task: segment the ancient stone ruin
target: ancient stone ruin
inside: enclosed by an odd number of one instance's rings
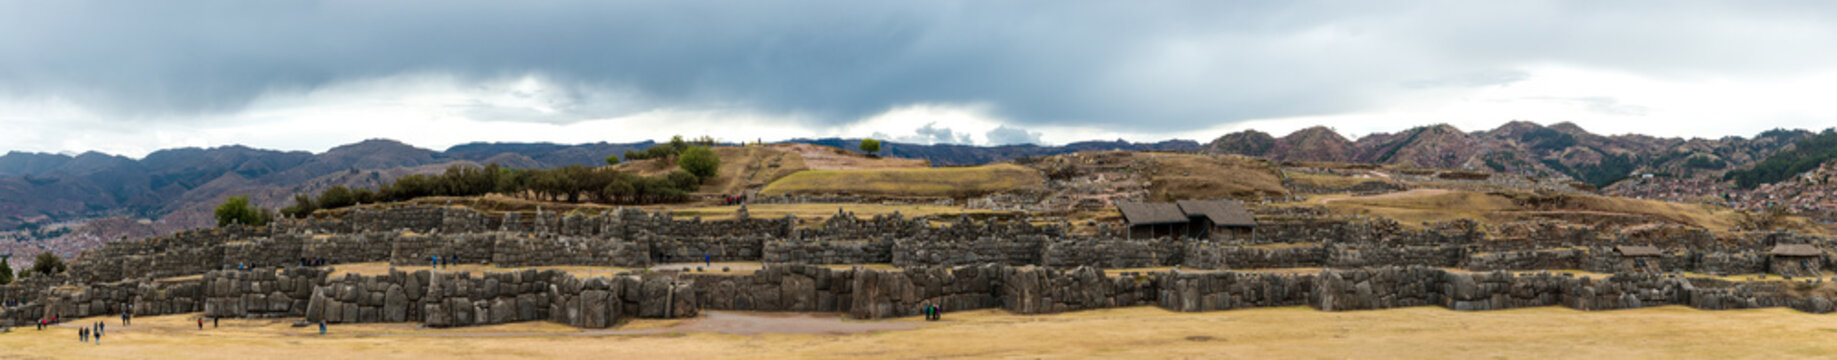
[[[1455,221],[1410,231],[1389,220],[1312,214],[1263,214],[1252,234],[1215,240],[1172,238],[1131,239],[1123,234],[1072,235],[1062,226],[1013,222],[839,214],[818,224],[793,217],[702,221],[634,210],[559,214],[551,212],[488,214],[459,207],[408,206],[391,208],[360,208],[338,219],[290,219],[266,227],[196,230],[165,237],[113,243],[84,253],[61,275],[28,277],[0,288],[0,297],[22,303],[0,311],[0,324],[24,325],[46,316],[77,317],[131,312],[140,316],[200,312],[209,317],[291,318],[338,323],[418,322],[434,328],[545,320],[585,328],[606,328],[631,318],[684,318],[706,310],[837,312],[860,320],[910,316],[929,303],[950,311],[998,308],[1025,315],[1128,306],[1156,306],[1177,311],[1210,311],[1273,306],[1306,306],[1329,312],[1435,305],[1460,311],[1546,306],[1598,311],[1678,304],[1703,309],[1786,307],[1819,314],[1836,310],[1816,273],[1831,265],[1830,239],[1780,232],[1759,232],[1720,237],[1706,231],[1680,228],[1606,232],[1583,226],[1540,222],[1516,223],[1482,232],[1478,223]],[[435,257],[500,267],[579,265],[632,269],[610,275],[578,276],[562,270],[509,269],[479,274],[441,270],[391,271],[368,275],[334,273],[340,264],[365,263],[424,266]],[[761,270],[740,272],[647,269],[658,264],[704,260],[763,262]],[[1794,277],[1787,281],[1732,281],[1683,274],[1771,274]],[[302,267],[303,259],[325,259],[328,266]],[[1581,270],[1612,275],[1576,275],[1558,270]]]

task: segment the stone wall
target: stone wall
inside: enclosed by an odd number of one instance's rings
[[[1197,242],[1186,245],[1183,266],[1203,269],[1239,269],[1323,267],[1327,258],[1327,248],[1317,244],[1279,244],[1248,246],[1222,246],[1212,243]]]
[[[201,280],[204,315],[209,317],[256,318],[272,318],[295,317],[303,315],[309,297],[316,286],[324,282],[329,269],[305,267],[292,267],[283,269],[259,268],[246,271],[234,270],[224,270],[205,273]]]
[[[268,236],[268,229],[239,226],[233,226],[222,228],[183,231],[170,236],[108,243],[101,247],[84,251],[69,262],[69,272],[72,281],[83,283],[111,283],[128,279],[149,277],[158,278],[201,274],[207,271],[220,269],[225,264],[222,244],[234,241]]]
[[[762,261],[768,263],[829,264],[879,264],[892,263],[893,241],[881,239],[853,240],[816,240],[778,239],[764,241],[763,246]]]
[[[1456,246],[1333,246],[1328,249],[1328,257],[1326,263],[1327,267],[1342,268],[1372,267],[1381,266],[1409,266],[1454,267],[1459,265],[1465,254],[1465,248]]]
[[[989,263],[1020,266],[1040,263],[1043,246],[1048,237],[1041,235],[1025,235],[1012,237],[983,237],[970,240],[948,240],[944,241],[915,239],[905,239],[895,240],[892,252],[893,265],[901,267],[932,266],[956,266]]]
[[[1060,238],[1046,242],[1038,263],[1047,267],[1070,268],[1081,266],[1093,266],[1101,268],[1133,268],[1171,266],[1182,262],[1182,246],[1180,242],[1164,238],[1160,239],[1067,238]]]
[[[1000,272],[1000,306],[1009,311],[1025,314],[1040,314],[1095,309],[1137,306],[1155,304],[1159,295],[1158,288],[1149,276],[1107,276],[1103,270],[1091,267],[1079,267],[1068,270],[1031,267],[1001,267]]]
[[[428,234],[403,233],[394,236],[390,246],[391,250],[387,259],[393,265],[420,265],[431,264],[433,256],[439,256],[442,262],[456,261],[454,263],[482,264],[490,262],[496,257],[500,240],[514,235],[500,232],[487,232],[481,233],[449,234]]]
[[[1693,266],[1690,270],[1706,274],[1719,275],[1750,274],[1763,272],[1766,268],[1766,255],[1754,250],[1745,250],[1737,252],[1726,252],[1722,251],[1702,252],[1693,254]]]
[[[489,246],[494,250],[491,262],[497,266],[504,267],[558,265],[582,265],[640,267],[649,266],[650,250],[646,244],[599,236],[564,236],[499,233],[494,244]]]
[[[349,275],[327,281],[324,285],[314,287],[303,315],[309,321],[323,320],[331,323],[420,322],[432,327],[467,326],[545,320],[581,327],[594,328],[610,327],[625,318],[677,318],[694,316],[699,310],[692,284],[671,274],[622,274],[617,276],[581,279],[557,270],[537,271],[489,272],[477,277],[468,272],[458,273],[422,270],[411,273],[395,271],[385,275],[369,276]]]
[[[330,264],[389,261],[396,242],[399,238],[421,236],[415,233],[385,232],[365,232],[354,234],[317,234],[302,240],[301,255],[310,258],[323,258]]]
[[[1206,272],[1196,273],[1175,271],[1152,274],[1157,290],[1156,304],[1162,308],[1175,311],[1190,312],[1225,310],[1246,308],[1300,306],[1309,304],[1315,275],[1311,274],[1298,275],[1228,272]]]
[[[847,312],[852,306],[854,271],[838,271],[819,266],[805,265],[777,265],[773,264],[748,275],[700,274],[682,274],[691,279],[700,308],[712,310],[828,312]]]
[[[1463,269],[1481,271],[1504,270],[1551,270],[1584,269],[1584,259],[1590,258],[1590,250],[1574,248],[1558,248],[1556,249],[1542,249],[1475,253],[1467,255],[1461,262],[1459,267]]]
[[[744,236],[694,237],[677,237],[653,235],[648,233],[642,233],[635,238],[640,242],[649,244],[652,262],[661,263],[684,262],[702,262],[705,255],[718,262],[739,261],[758,261],[762,259],[763,248],[767,238],[758,235]]]

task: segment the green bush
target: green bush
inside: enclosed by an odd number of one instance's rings
[[[705,180],[716,176],[720,165],[720,159],[713,151],[706,147],[701,147],[697,146],[684,151],[678,158],[678,164],[681,168],[698,177]]]
[[[874,153],[880,151],[881,146],[881,142],[877,140],[869,138],[871,139],[863,139],[858,147],[865,152],[870,153]]]
[[[241,224],[251,226],[263,226],[273,217],[267,213],[252,206],[247,196],[233,196],[216,208],[214,212],[218,227],[225,227],[231,224]]]
[[[61,257],[49,252],[43,252],[34,257],[34,263],[30,271],[45,275],[49,275],[65,272],[67,268]]]

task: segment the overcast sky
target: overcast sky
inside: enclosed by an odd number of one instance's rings
[[[1594,132],[1702,137],[1749,136],[1770,128],[1826,128],[1837,123],[1837,2],[1539,1],[1268,1],[967,1],[720,1],[296,1],[0,1],[0,150],[75,152],[92,150],[138,157],[159,148],[240,144],[265,148],[318,151],[367,138],[391,138],[434,149],[472,141],[624,142],[704,134],[730,141],[865,135],[921,143],[1061,143],[1093,139],[1208,139],[1250,127],[1279,135],[1307,126],[1327,125],[1350,137],[1435,123],[1482,131],[1512,120],[1576,123]]]

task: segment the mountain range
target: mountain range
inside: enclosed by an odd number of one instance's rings
[[[1597,135],[1568,122],[1545,126],[1530,122],[1514,121],[1488,131],[1465,132],[1446,124],[1417,127],[1394,133],[1374,133],[1352,141],[1325,127],[1309,127],[1278,138],[1254,129],[1226,134],[1205,145],[1203,152],[1250,155],[1285,161],[1333,161],[1489,171],[1571,179],[1602,187],[1638,174],[1687,178],[1718,178],[1726,171],[1750,166],[1814,133],[1804,130],[1770,130],[1751,138],[1732,136],[1715,139],[1689,138],[1665,138],[1634,134]]]
[[[467,143],[439,151],[419,148],[391,140],[376,139],[340,146],[318,154],[300,151],[276,151],[237,146],[159,150],[140,159],[90,152],[73,156],[41,153],[11,152],[0,157],[0,231],[20,230],[64,221],[114,216],[162,220],[171,227],[186,228],[210,225],[210,209],[230,195],[248,195],[257,206],[271,209],[290,205],[293,193],[315,193],[330,186],[372,187],[410,173],[437,173],[452,165],[480,166],[493,163],[512,168],[551,168],[569,165],[598,166],[610,155],[649,148],[657,142],[564,144],[540,143]],[[1087,150],[1141,150],[1192,151],[1201,146],[1190,140],[1140,144],[1121,141],[1080,142],[1061,146],[1015,145],[991,147],[886,143],[881,155],[925,159],[942,166],[983,164],[1030,156],[1052,155]],[[827,138],[787,140],[854,150],[860,139]]]

